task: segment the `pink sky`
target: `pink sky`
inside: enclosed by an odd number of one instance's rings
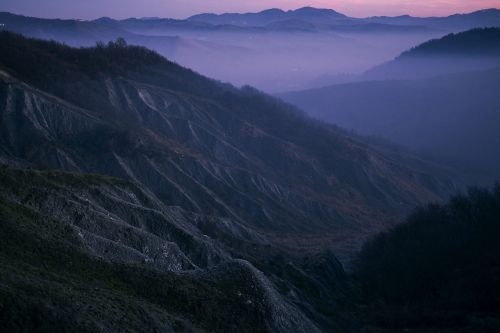
[[[108,16],[117,18],[151,16],[182,18],[202,12],[240,12],[255,11],[275,7],[285,9],[293,9],[304,6],[311,6],[323,8],[331,8],[350,16],[361,17],[377,15],[395,15],[408,14],[416,16],[442,16],[473,11],[486,8],[500,8],[500,0],[84,0],[0,0],[0,11],[8,11],[32,16],[47,17],[94,18],[104,16]]]

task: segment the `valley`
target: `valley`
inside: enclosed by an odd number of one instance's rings
[[[440,17],[391,16],[351,17],[331,9],[305,7],[291,10],[273,9],[247,13],[199,14],[183,19],[153,17],[120,19],[107,17],[89,20],[38,18],[0,11],[0,332],[319,332],[390,333],[497,332],[500,326],[498,241],[500,202],[499,128],[500,10],[492,9]]]

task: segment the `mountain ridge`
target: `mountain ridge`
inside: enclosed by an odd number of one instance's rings
[[[393,225],[416,205],[443,200],[463,185],[460,177],[453,170],[394,147],[372,142],[306,116],[302,111],[251,87],[237,88],[202,76],[176,64],[146,48],[129,45],[122,39],[88,48],[76,48],[1,31],[0,36],[0,160],[10,166],[0,168],[0,215],[8,222],[0,226],[0,237],[8,239],[0,249],[1,265],[0,301],[8,306],[0,308],[1,325],[23,322],[32,327],[38,320],[24,317],[28,312],[48,319],[48,328],[68,324],[56,318],[63,315],[83,330],[121,330],[125,327],[141,327],[145,330],[228,331],[236,330],[281,332],[354,331],[352,290],[345,271],[366,238]],[[60,276],[56,285],[48,276]],[[125,323],[119,315],[130,312]]]
[[[318,328],[294,305],[278,293],[274,284],[246,260],[235,259],[192,224],[193,218],[174,207],[165,207],[137,185],[122,180],[96,175],[75,174],[53,171],[21,170],[0,166],[0,207],[2,248],[0,249],[2,286],[0,290],[0,328],[9,331],[30,327],[34,330],[70,329],[84,332],[129,330],[153,332],[158,331],[226,331],[238,327],[251,332],[255,326],[264,331],[289,331],[292,327],[302,332],[319,332]],[[43,315],[44,321],[39,324],[35,315]],[[212,222],[199,220],[200,225]]]
[[[446,172],[412,160],[403,162],[411,177],[398,169],[397,155],[390,157],[336,129],[310,120],[295,109],[249,88],[241,90],[209,80],[165,60],[160,60],[160,67],[140,67],[140,71],[129,72],[126,77],[87,76],[74,67],[75,56],[90,55],[89,60],[80,62],[81,66],[99,64],[99,58],[108,55],[119,61],[121,54],[148,55],[148,51],[111,44],[106,48],[75,50],[52,43],[31,41],[3,34],[3,45],[13,47],[0,58],[0,66],[25,72],[28,78],[36,72],[25,65],[34,54],[31,43],[54,49],[68,63],[58,62],[49,79],[31,79],[31,84],[40,86],[48,95],[11,80],[3,80],[1,99],[11,110],[3,123],[2,146],[6,155],[48,167],[108,174],[138,181],[167,200],[195,211],[206,209],[211,213],[255,223],[267,233],[272,232],[276,241],[288,242],[282,233],[278,238],[277,232],[285,223],[293,238],[298,230],[307,231],[332,229],[332,221],[337,221],[336,233],[346,229],[346,223],[354,229],[371,229],[361,221],[380,214],[379,206],[398,214],[420,201],[435,200],[446,194],[451,183],[438,181],[432,186],[433,172],[444,176]],[[48,57],[38,53],[36,66],[49,62],[44,68],[48,69],[55,53],[51,50]],[[79,77],[76,85],[68,84],[68,75]],[[366,206],[366,212],[357,212],[356,205]],[[92,154],[93,158],[81,159],[82,154]],[[62,98],[77,107],[61,103]],[[35,138],[41,143],[35,147],[32,142]],[[315,232],[320,245],[322,236]],[[17,97],[27,95],[25,102]],[[122,147],[135,147],[132,151]],[[61,118],[64,109],[67,115]]]
[[[277,8],[265,10],[259,12],[237,13],[227,13],[219,14],[207,13],[195,15],[187,18],[186,20],[193,21],[199,21],[213,23],[226,23],[231,22],[232,24],[243,25],[243,26],[252,24],[261,25],[261,24],[266,25],[270,23],[274,20],[282,20],[309,17],[317,19],[334,18],[334,19],[347,18],[344,14],[339,13],[332,9],[323,9],[311,7],[304,7],[294,10],[285,11]]]
[[[224,13],[220,14],[208,13],[197,14],[185,19],[176,19],[159,17],[116,19],[104,17],[93,20],[79,20],[69,19],[51,21],[67,22],[73,22],[82,24],[99,23],[110,26],[114,24],[115,32],[120,27],[119,23],[125,24],[135,22],[154,24],[162,23],[164,28],[179,29],[198,29],[233,30],[238,27],[244,27],[258,31],[266,27],[272,27],[271,23],[293,19],[304,20],[322,30],[326,29],[321,24],[331,23],[334,27],[351,26],[374,23],[384,24],[396,27],[401,26],[422,26],[428,29],[441,29],[445,31],[451,28],[454,32],[458,29],[467,29],[494,26],[500,26],[500,9],[493,8],[466,13],[439,17],[418,17],[406,15],[396,16],[376,16],[361,18],[349,17],[334,10],[310,7],[303,7],[298,9],[285,11],[277,8],[265,10],[258,12],[236,13]],[[26,19],[36,19],[38,18],[1,12],[4,17],[8,14]],[[40,21],[44,20],[49,21],[51,19],[37,19]]]
[[[498,178],[498,160],[495,152],[498,145],[497,132],[498,115],[495,109],[499,103],[495,88],[498,84],[500,61],[500,27],[471,30],[429,41],[403,53],[394,60],[376,67],[357,77],[350,78],[352,82],[281,94],[282,98],[305,110],[317,118],[336,123],[343,127],[350,128],[364,135],[372,135],[396,142],[446,160],[464,170],[469,170],[478,181],[487,183]]]
[[[4,24],[0,29],[24,34],[32,37],[63,42],[76,47],[91,46],[100,41],[107,43],[121,37],[131,44],[144,46],[155,50],[168,58],[208,76],[240,86],[251,85],[268,92],[297,90],[325,74],[330,75],[337,73],[360,73],[378,64],[393,58],[402,51],[432,38],[440,37],[448,33],[476,27],[495,25],[500,26],[500,14],[491,19],[475,18],[471,20],[466,17],[457,19],[458,25],[445,24],[441,21],[424,20],[417,21],[398,19],[378,20],[374,19],[332,18],[319,15],[303,15],[281,19],[267,19],[257,24],[238,25],[230,22],[209,23],[197,21],[166,19],[132,19],[116,20],[105,18],[92,21],[35,19],[0,13],[0,23]],[[371,53],[369,58],[365,52]]]
[[[370,80],[385,79],[401,79],[424,78],[445,74],[487,69],[500,66],[500,28],[480,28],[468,30],[463,32],[449,34],[441,38],[428,41],[412,48],[402,53],[393,60],[380,65],[373,68],[364,73],[362,78]]]

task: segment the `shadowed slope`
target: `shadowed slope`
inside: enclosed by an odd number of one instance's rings
[[[413,158],[399,156],[371,147],[335,128],[309,119],[293,108],[270,97],[248,88],[241,90],[219,84],[180,67],[144,49],[113,44],[108,47],[77,50],[51,43],[27,40],[3,32],[2,39],[5,51],[0,57],[0,66],[10,73],[3,75],[0,99],[4,107],[1,136],[4,159],[24,160],[32,165],[100,173],[131,179],[145,185],[163,201],[198,213],[211,214],[233,219],[255,229],[289,248],[305,247],[316,248],[348,242],[383,226],[382,221],[398,216],[418,203],[443,198],[454,185],[440,177],[447,172]],[[31,57],[37,57],[36,66]]]
[[[432,40],[404,53],[395,60],[370,70],[365,78],[378,78],[374,80],[335,85],[317,89],[280,94],[283,99],[305,110],[312,116],[356,131],[361,134],[381,137],[429,154],[455,164],[467,172],[480,175],[473,181],[489,182],[499,177],[500,160],[497,153],[500,139],[498,126],[500,117],[498,110],[500,103],[498,88],[500,81],[500,28],[473,30],[458,34],[453,34],[438,40]]]
[[[500,28],[481,28],[448,35],[440,39],[435,39],[422,44],[403,53],[394,60],[376,67],[366,72],[363,77],[366,79],[406,79],[430,77],[442,74],[453,73],[491,68],[500,66]]]
[[[371,332],[498,332],[500,325],[500,261],[498,255],[500,248],[497,238],[500,233],[500,188],[498,184],[492,191],[480,189],[472,189],[465,195],[458,195],[445,205],[432,205],[419,209],[408,218],[406,223],[400,225],[389,232],[381,234],[366,244],[359,258],[355,276],[364,294],[368,316],[365,321]]]
[[[128,331],[135,332],[172,332],[283,331],[317,332],[317,327],[276,291],[274,285],[259,271],[247,261],[232,259],[226,251],[207,236],[203,236],[193,222],[197,219],[177,208],[164,206],[142,189],[125,181],[101,176],[72,174],[57,172],[24,171],[0,167],[0,313],[0,330],[12,332],[27,330],[41,332],[59,331],[86,332]]]

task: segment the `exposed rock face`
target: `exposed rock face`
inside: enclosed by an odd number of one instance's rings
[[[212,286],[227,286],[217,291],[254,313],[263,322],[254,324],[274,332],[315,332],[320,330],[305,315],[276,291],[274,286],[265,275],[244,259],[234,260],[226,250],[214,240],[205,235],[191,222],[197,218],[175,207],[167,207],[145,191],[133,184],[117,179],[98,176],[48,172],[24,171],[2,167],[0,171],[0,201],[8,206],[22,207],[37,224],[48,224],[39,237],[52,237],[58,228],[66,228],[65,236],[53,243],[71,242],[71,251],[81,251],[91,258],[102,258],[105,262],[133,264],[142,269],[152,267],[161,272],[177,272],[182,280],[207,281]],[[200,291],[194,286],[189,292],[181,297],[181,301],[188,302]],[[167,308],[160,307],[160,314],[169,322],[168,315],[176,315]],[[7,293],[15,292],[14,286],[3,279]],[[195,325],[207,326],[201,317],[192,319]],[[40,276],[35,273],[30,277],[38,283],[33,287],[38,287]],[[115,318],[102,319],[102,324],[109,325]],[[3,228],[0,236],[4,240],[9,236]],[[18,246],[21,253],[26,245],[21,242]],[[22,231],[26,226],[20,224],[14,227]],[[5,214],[9,208],[2,206],[1,213]],[[44,241],[43,246],[54,246]],[[81,274],[69,268],[70,273]],[[154,324],[143,328],[148,331]],[[22,258],[15,257],[17,261],[22,262]],[[2,255],[10,252],[4,249]],[[4,220],[5,228],[9,222]],[[2,305],[5,299],[1,297]]]
[[[387,226],[386,221],[398,217],[416,204],[443,199],[455,186],[445,170],[385,147],[374,147],[333,127],[309,119],[290,106],[248,88],[240,90],[204,78],[143,49],[119,46],[79,50],[2,33],[0,39],[6,52],[0,55],[0,161],[13,165],[107,175],[128,180],[133,183],[94,176],[16,171],[4,171],[2,197],[42,216],[70,227],[88,255],[116,263],[139,264],[164,272],[181,272],[180,279],[190,276],[211,280],[225,297],[234,294],[255,310],[255,330],[312,332],[346,327],[342,315],[334,311],[342,301],[346,288],[342,267],[331,252],[332,247],[344,260],[356,250],[364,237]],[[251,289],[253,296],[245,296]],[[21,182],[26,177],[33,181]]]
[[[93,255],[116,261],[136,263],[143,262],[168,271],[181,271],[212,266],[230,258],[218,245],[200,233],[192,223],[193,216],[175,207],[166,207],[153,196],[134,185],[121,180],[59,173],[40,173],[9,170],[2,175],[2,193],[4,197],[50,218],[71,226],[82,242]],[[30,185],[20,184],[23,177],[31,180]]]
[[[356,239],[363,233],[380,229],[380,224],[424,202],[439,200],[448,194],[453,184],[442,177],[442,171],[432,166],[371,147],[333,127],[310,120],[290,107],[271,98],[250,90],[240,91],[218,84],[170,64],[160,63],[135,73],[112,75],[89,74],[81,71],[59,74],[52,81],[34,79],[33,83],[44,87],[44,92],[17,79],[3,77],[0,89],[0,105],[4,105],[0,136],[3,159],[13,158],[29,162],[32,166],[105,174],[132,180],[147,187],[164,203],[179,206],[189,211],[231,219],[293,248],[304,238],[311,247],[323,246],[335,239]],[[61,59],[66,67],[69,61]]]
[[[41,245],[49,247],[67,242],[71,243],[71,251],[76,251],[90,258],[99,258],[109,265],[116,263],[134,264],[137,269],[155,268],[160,272],[177,272],[179,278],[189,281],[204,281],[218,289],[223,286],[218,292],[251,311],[261,321],[243,329],[253,330],[260,328],[273,332],[320,332],[319,328],[288,300],[277,291],[275,286],[265,275],[246,260],[233,259],[225,247],[201,232],[193,221],[201,219],[178,208],[165,206],[150,194],[135,185],[122,180],[92,175],[71,174],[60,172],[44,172],[20,170],[2,167],[0,171],[0,212],[3,216],[2,225],[7,228],[18,215],[9,212],[10,207],[17,207],[15,211],[26,212],[29,222],[44,226],[43,233],[38,233],[22,224],[14,224],[15,232],[36,233],[42,240]],[[168,329],[173,315],[179,315],[163,305],[158,313],[166,319],[162,330]],[[201,291],[194,285],[188,293],[181,296],[181,301],[188,302]],[[0,279],[5,285],[5,294],[21,292],[9,280]],[[42,288],[38,273],[29,274],[31,288]],[[116,317],[94,319],[102,325],[112,325]],[[196,326],[211,327],[191,312],[196,317],[189,320]],[[51,270],[50,264],[40,261],[32,265]],[[65,229],[63,238],[50,240],[61,228]],[[25,251],[26,244],[22,242],[15,245],[19,253]],[[38,298],[34,297],[35,301],[19,301],[15,305],[36,303]],[[14,261],[24,265],[23,258],[15,256]],[[4,248],[0,253],[10,255],[15,253]],[[60,305],[57,301],[52,312],[57,314]],[[145,331],[154,327],[153,322],[143,327]],[[6,298],[0,295],[0,303],[5,305]],[[8,233],[2,233],[2,239],[7,242]],[[140,304],[141,311],[149,311],[144,304]],[[141,295],[140,300],[148,302],[148,297]],[[129,287],[136,287],[136,283],[128,281]],[[121,330],[119,326],[103,330]],[[70,266],[69,272],[78,275],[79,271],[73,271]],[[243,237],[238,241],[245,243],[248,239]],[[276,251],[268,247],[268,255]],[[93,289],[92,285],[85,288]]]

